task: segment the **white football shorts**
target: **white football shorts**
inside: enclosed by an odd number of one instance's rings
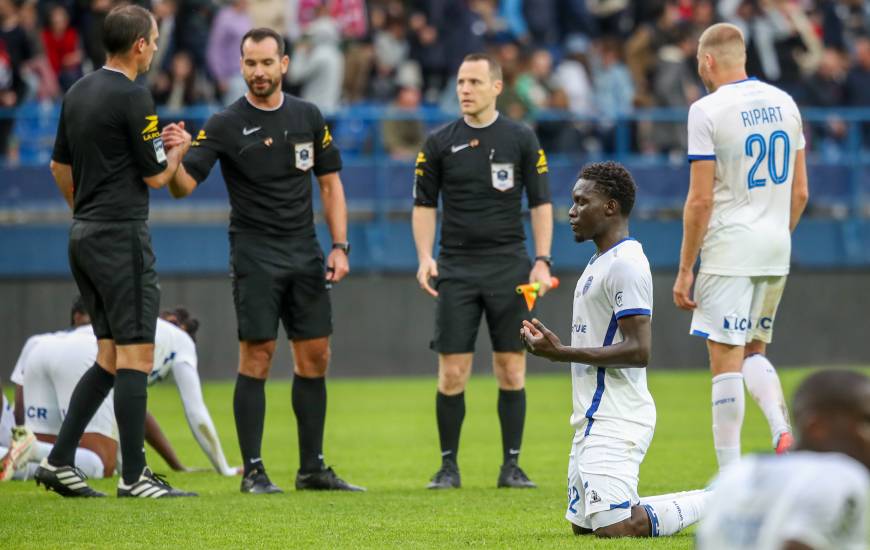
[[[782,296],[787,276],[760,276],[754,277],[732,276],[724,276],[701,273],[696,279],[694,297],[698,305],[693,314],[690,331],[692,335],[700,336],[724,344],[742,346],[752,341],[757,340],[768,343],[772,341],[773,328],[776,312]]]
[[[611,525],[630,518],[632,506],[639,504],[637,489],[640,465],[645,455],[649,442],[643,447],[627,440],[592,434],[585,436],[579,432],[573,438],[568,466],[568,501],[565,518],[579,527],[594,530]]]

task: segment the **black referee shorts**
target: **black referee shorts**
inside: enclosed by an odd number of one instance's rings
[[[519,336],[519,330],[524,319],[532,319],[522,296],[515,291],[517,285],[527,283],[531,265],[528,257],[516,255],[482,256],[456,255],[441,255],[438,260],[439,276],[436,281],[436,288],[439,294],[437,299],[435,336],[430,345],[431,349],[443,354],[466,353],[473,352],[481,317],[485,313],[493,349],[497,352],[521,352],[524,348]]]
[[[75,220],[71,226],[68,252],[71,270],[91,319],[95,335],[99,339],[113,339],[117,345],[153,343],[159,309],[160,293],[150,235],[146,222],[104,222]]]
[[[247,233],[230,233],[230,255],[234,300],[238,324],[238,336],[240,341],[276,340],[279,317],[290,340],[299,340],[327,337],[332,333],[332,320],[329,284],[325,279],[325,267],[323,253],[315,238],[286,237]]]

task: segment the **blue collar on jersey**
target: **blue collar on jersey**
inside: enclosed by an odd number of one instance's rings
[[[727,83],[721,85],[720,87],[735,84],[737,84],[749,81],[757,81],[758,79],[759,78],[752,76],[754,77],[749,77],[745,79],[740,80]]]
[[[590,259],[589,264],[590,266],[596,260],[608,252],[614,249],[618,246],[624,242],[637,240],[629,236],[620,240],[606,250],[599,253],[594,254],[592,258]]]

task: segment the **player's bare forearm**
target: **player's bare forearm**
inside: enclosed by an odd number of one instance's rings
[[[175,452],[170,443],[163,433],[156,419],[152,416],[150,412],[146,412],[145,427],[145,441],[162,457],[172,470],[177,471],[184,470],[184,467],[180,462]]]
[[[195,179],[187,172],[182,162],[178,167],[175,173],[168,183],[170,194],[173,198],[178,199],[188,196],[195,190],[197,183]]]
[[[412,229],[415,245],[417,251],[418,259],[427,259],[432,257],[437,221],[437,208],[418,206],[414,206],[412,213]]]
[[[805,153],[804,148],[797,151],[795,162],[795,171],[792,184],[790,212],[790,231],[794,231],[800,220],[808,202],[809,198],[808,179],[806,166]]]
[[[536,319],[525,321],[521,334],[527,349],[531,353],[558,362],[581,363],[604,367],[622,368],[627,367],[647,367],[651,353],[651,328],[650,317],[646,315],[634,315],[619,319],[618,324],[623,336],[623,341],[609,346],[581,348],[562,345],[557,336]]]
[[[690,185],[683,213],[683,237],[681,245],[679,271],[691,271],[697,259],[707,230],[713,207],[713,190],[715,171],[715,161],[709,160],[700,160],[692,163],[690,171]]]
[[[73,209],[74,199],[73,200],[74,184],[71,165],[57,162],[53,160],[50,163],[50,169],[56,184],[66,202],[71,210]]]
[[[537,206],[530,209],[530,215],[532,231],[536,254],[536,256],[549,256],[551,251],[553,231],[553,210],[551,202]]]
[[[347,210],[343,186],[338,172],[335,172],[317,177],[319,184],[325,219],[331,236],[334,243],[342,243],[347,242]]]
[[[186,146],[179,146],[169,150],[166,154],[166,159],[167,165],[162,172],[155,175],[143,178],[144,182],[150,187],[154,189],[159,189],[167,186],[174,177],[181,163],[183,157],[187,150]]]

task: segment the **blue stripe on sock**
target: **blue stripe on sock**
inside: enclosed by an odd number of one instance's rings
[[[660,536],[659,531],[659,523],[657,515],[650,505],[642,504],[642,508],[644,509],[648,516],[650,520],[651,530],[651,536],[656,537]]]

